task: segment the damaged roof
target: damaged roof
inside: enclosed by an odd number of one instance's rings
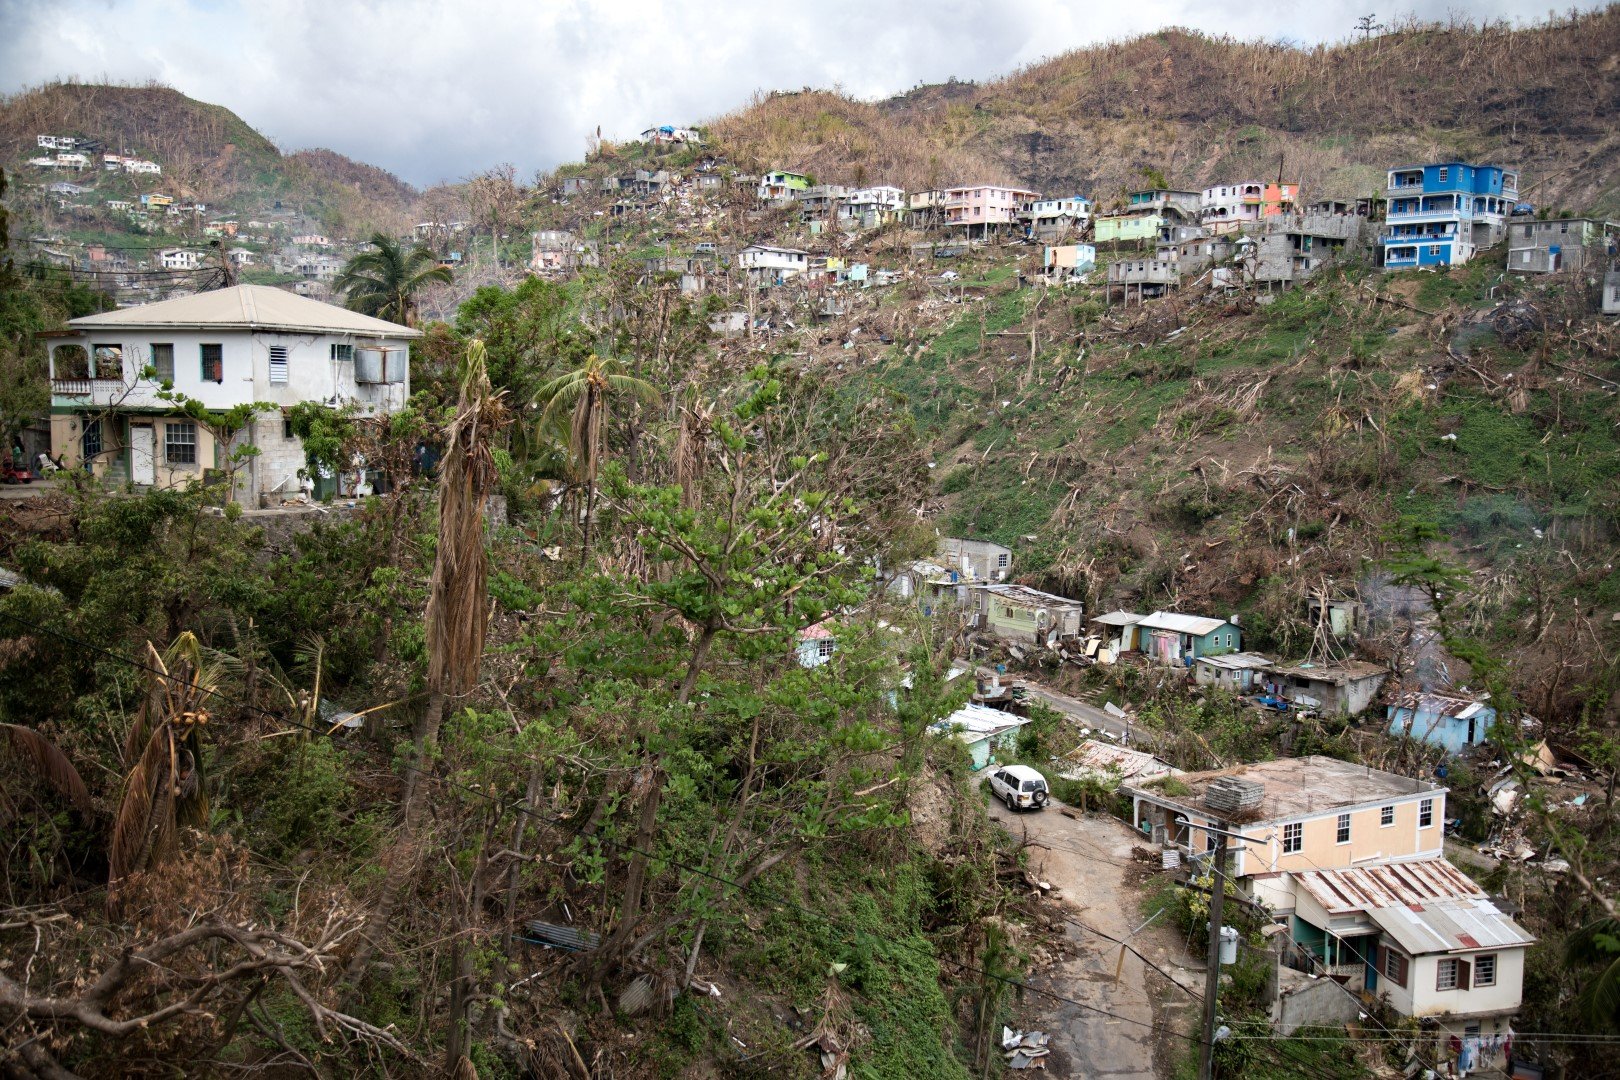
[[[1171,612],[1157,611],[1138,622],[1142,628],[1168,630],[1173,632],[1201,636],[1208,634],[1227,624],[1227,620],[1213,617],[1187,615]]]
[[[1332,916],[1378,908],[1410,904],[1422,904],[1447,900],[1480,899],[1487,895],[1473,880],[1443,859],[1425,859],[1335,870],[1317,870],[1295,873],[1293,878]]]
[[[1278,664],[1271,667],[1273,673],[1312,681],[1342,686],[1348,683],[1388,675],[1387,669],[1380,665],[1363,661],[1345,661],[1337,663],[1321,663],[1305,662],[1289,665]]]
[[[1095,623],[1112,626],[1129,626],[1138,624],[1144,619],[1143,615],[1120,610],[1095,617],[1088,621]]]
[[[1065,770],[1063,775],[1073,778],[1088,775],[1105,774],[1123,779],[1148,779],[1168,775],[1179,775],[1179,771],[1160,759],[1150,754],[1094,740],[1086,740],[1059,761]]]
[[[1258,653],[1241,652],[1214,656],[1197,657],[1196,662],[1218,668],[1229,670],[1255,670],[1269,668],[1273,662],[1267,657]]]
[[[1433,953],[1482,950],[1531,945],[1536,939],[1488,899],[1480,898],[1394,906],[1372,909],[1367,913],[1374,923],[1405,950],[1414,955]]]
[[[1412,710],[1417,713],[1427,713],[1463,719],[1479,715],[1488,707],[1483,701],[1446,695],[1413,691],[1402,695],[1395,703],[1396,708]]]
[[[1080,601],[1075,600],[1020,585],[1008,584],[987,584],[978,587],[1008,602],[1037,606],[1084,607]]]

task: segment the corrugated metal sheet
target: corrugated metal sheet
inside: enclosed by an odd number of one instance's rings
[[[1330,914],[1342,914],[1401,905],[1484,898],[1487,894],[1466,875],[1443,859],[1429,859],[1337,870],[1310,871],[1294,874],[1295,880]]]
[[[1396,708],[1407,709],[1416,712],[1466,719],[1471,716],[1477,715],[1487,707],[1483,703],[1469,699],[1417,692],[1411,692],[1402,696],[1396,703]]]
[[[1225,625],[1227,620],[1216,618],[1186,615],[1172,612],[1157,611],[1140,621],[1139,626],[1146,629],[1159,629],[1199,636],[1205,635]]]
[[[1224,670],[1257,670],[1269,667],[1273,661],[1263,655],[1255,653],[1233,653],[1216,656],[1198,657],[1196,662]]]
[[[986,706],[971,703],[930,726],[930,730],[938,734],[955,734],[965,742],[972,743],[1030,723],[1029,719]]]
[[[601,938],[598,933],[558,924],[552,924],[537,920],[525,922],[525,940],[531,943],[570,952],[581,952],[593,950],[599,946]]]
[[[1125,779],[1143,779],[1179,773],[1168,764],[1150,754],[1093,740],[1086,740],[1062,759],[1065,776],[1078,777],[1087,774],[1105,774]]]
[[[1535,939],[1487,898],[1379,908],[1367,912],[1374,923],[1405,950],[1415,955],[1530,945]]]
[[[1118,610],[1093,618],[1089,622],[1113,626],[1128,626],[1135,625],[1141,622],[1144,616],[1126,611]]]
[[[985,591],[1010,602],[1027,605],[1058,608],[1083,608],[1082,602],[1033,589],[1025,586],[1010,584],[992,584],[979,586]]]

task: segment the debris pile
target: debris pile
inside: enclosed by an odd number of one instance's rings
[[[1048,1033],[1037,1031],[1026,1032],[1004,1027],[1002,1034],[1002,1046],[1009,1068],[1018,1070],[1031,1069],[1046,1069],[1046,1058],[1050,1053]]]

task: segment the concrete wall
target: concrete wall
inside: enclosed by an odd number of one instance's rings
[[[1302,850],[1294,853],[1283,853],[1283,825],[1245,828],[1244,834],[1258,841],[1243,844],[1238,863],[1238,876],[1263,872],[1301,872],[1316,869],[1340,869],[1370,861],[1440,856],[1443,851],[1442,831],[1445,806],[1444,792],[1419,794],[1346,811],[1332,808],[1317,815],[1296,819],[1303,825]],[[1341,844],[1337,840],[1337,818],[1342,811],[1351,814],[1350,842]],[[1434,799],[1430,826],[1419,828],[1421,800]],[[1393,824],[1382,825],[1382,806],[1394,806]]]
[[[1274,1029],[1283,1035],[1290,1035],[1303,1027],[1320,1027],[1339,1028],[1356,1019],[1360,1006],[1355,996],[1333,980],[1324,976],[1312,979],[1302,974],[1303,981],[1285,990],[1272,1005],[1272,1022]]]
[[[1412,957],[1410,985],[1403,996],[1409,1007],[1400,1011],[1416,1016],[1436,1016],[1448,1014],[1510,1013],[1516,1010],[1521,1002],[1525,949],[1516,948],[1497,951],[1497,972],[1494,986],[1440,991],[1436,989],[1438,963],[1443,957],[1437,954]],[[1454,954],[1472,963],[1479,953]],[[1380,988],[1389,987],[1388,980],[1380,979]],[[1398,989],[1390,986],[1392,1002]]]

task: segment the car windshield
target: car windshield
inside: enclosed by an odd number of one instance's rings
[[[1040,778],[1033,780],[1025,780],[1022,785],[1022,790],[1026,792],[1036,792],[1045,791],[1047,787],[1046,782]]]

